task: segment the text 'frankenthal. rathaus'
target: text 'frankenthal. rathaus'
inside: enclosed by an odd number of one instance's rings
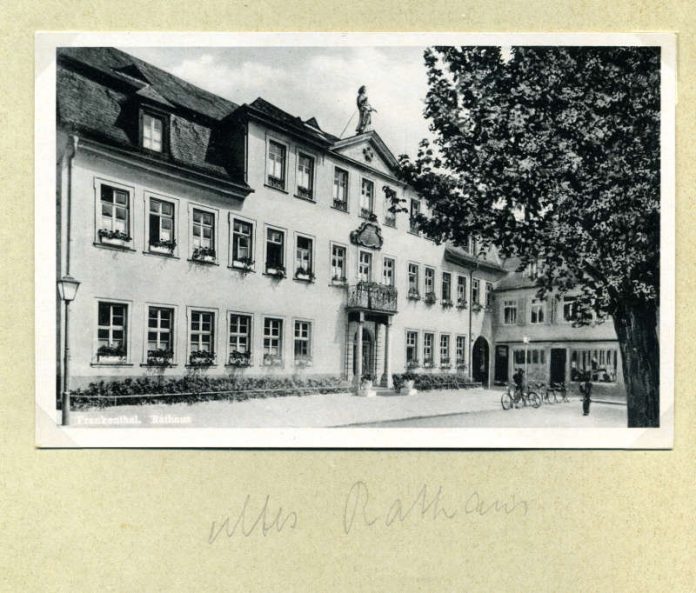
[[[474,237],[464,246],[439,245],[422,236],[410,220],[427,206],[396,177],[396,158],[373,128],[365,89],[360,89],[358,130],[343,139],[326,132],[315,118],[303,120],[260,98],[241,106],[205,91],[132,56],[111,48],[71,48],[58,50],[57,119],[58,278],[68,273],[80,281],[79,295],[70,306],[70,371],[72,386],[147,376],[155,365],[164,377],[181,377],[193,372],[209,375],[340,377],[351,381],[369,374],[377,386],[391,387],[393,373],[452,373],[485,386],[508,382],[516,368],[526,365],[528,376],[551,382],[577,381],[587,372],[606,389],[622,389],[620,357],[612,322],[573,328],[573,295],[537,299],[533,271],[517,272],[518,262],[501,260],[494,251],[480,253]],[[407,211],[392,212],[390,195],[403,200]],[[321,122],[339,129],[343,122]]]

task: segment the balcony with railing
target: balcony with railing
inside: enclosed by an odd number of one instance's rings
[[[392,314],[397,312],[397,291],[395,287],[372,282],[361,282],[347,288],[348,292],[347,309],[365,310]]]

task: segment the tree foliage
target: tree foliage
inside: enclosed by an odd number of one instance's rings
[[[659,47],[515,47],[506,61],[497,47],[434,47],[424,53],[429,85],[425,110],[435,141],[422,141],[416,160],[401,156],[402,175],[429,203],[429,218],[421,221],[423,230],[433,238],[463,244],[471,234],[480,237],[483,246],[494,243],[504,257],[520,257],[523,266],[539,260],[539,285],[542,293],[554,287],[562,292],[575,288],[581,290],[580,308],[588,321],[590,307],[601,315],[614,313],[618,304],[657,306],[659,295],[659,229],[660,149]]]

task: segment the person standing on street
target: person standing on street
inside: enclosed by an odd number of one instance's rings
[[[583,382],[580,383],[580,391],[583,396],[583,415],[585,416],[589,415],[590,407],[592,386],[591,379],[591,375],[590,371],[585,371],[583,379]]]

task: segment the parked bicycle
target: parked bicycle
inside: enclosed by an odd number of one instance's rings
[[[519,387],[513,384],[509,384],[507,390],[501,395],[501,405],[504,410],[510,410],[513,406],[518,407],[520,403],[525,406],[529,405],[535,408],[539,408],[541,405],[541,398],[538,393],[527,386],[527,388]]]

